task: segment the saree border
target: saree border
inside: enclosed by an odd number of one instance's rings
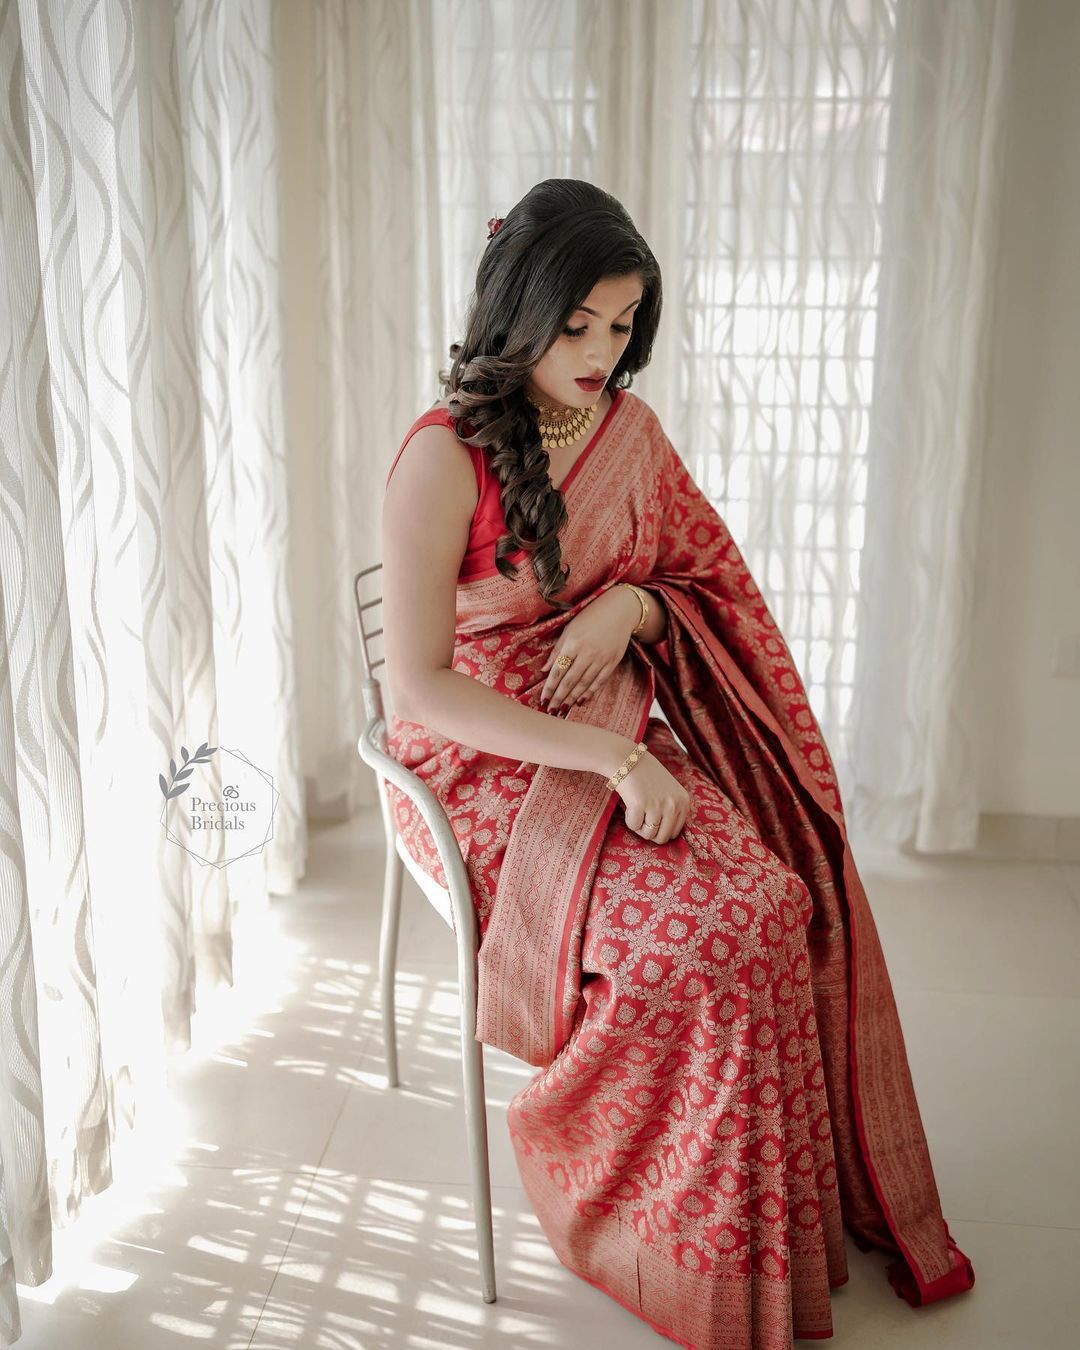
[[[845,1268],[843,1278],[831,1279],[824,1256],[813,1268],[791,1270],[783,1279],[759,1271],[703,1273],[683,1267],[656,1246],[643,1243],[630,1225],[621,1221],[616,1231],[571,1230],[565,1237],[559,1223],[566,1196],[545,1170],[542,1158],[517,1157],[524,1188],[545,1233],[563,1266],[611,1297],[660,1334],[691,1350],[708,1345],[709,1350],[745,1350],[750,1345],[788,1350],[794,1339],[827,1339],[835,1336],[831,1291],[849,1282],[850,1274]],[[783,1328],[784,1340],[763,1340],[763,1333]]]
[[[973,1265],[955,1243],[942,1216],[929,1209],[901,1225],[878,1167],[873,1162],[873,1131],[869,1128],[860,1091],[859,1025],[857,1019],[861,973],[870,976],[884,963],[879,944],[877,965],[872,964],[873,944],[868,954],[860,941],[867,916],[872,920],[865,891],[857,871],[842,818],[824,796],[823,790],[793,746],[774,716],[715,634],[699,620],[699,609],[692,596],[685,595],[680,587],[651,577],[648,585],[661,593],[670,615],[674,609],[682,622],[718,664],[748,709],[776,739],[800,782],[831,823],[841,848],[841,871],[850,945],[848,1043],[848,1062],[852,1108],[863,1161],[883,1217],[904,1260],[890,1264],[885,1271],[893,1287],[912,1306],[922,1306],[974,1286]],[[931,1178],[932,1198],[929,1193],[920,1198],[939,1201],[931,1169],[928,1149],[922,1132],[924,1154],[917,1175]],[[904,1095],[908,1112],[922,1125],[909,1074]],[[903,1050],[902,1029],[896,1016],[897,1049]],[[873,1244],[863,1238],[856,1242],[864,1250]],[[947,1242],[942,1250],[941,1226]]]
[[[561,1047],[569,1037],[577,1001],[571,1007],[566,985],[568,958],[572,938],[580,932],[580,924],[574,926],[582,889],[587,886],[590,892],[601,845],[612,817],[616,811],[619,799],[615,790],[609,789],[611,795],[597,823],[578,872],[567,909],[557,971],[557,986],[562,994],[556,1009],[554,1037],[556,1044]],[[655,680],[650,669],[648,701],[640,717],[634,740],[639,743],[645,734],[655,693]],[[580,962],[575,987],[580,991]]]
[[[572,937],[581,932],[603,832],[614,806],[615,794],[600,774],[589,770],[569,770],[541,764],[537,767],[516,818],[501,865],[491,916],[477,955],[478,983],[476,1037],[536,1066],[548,1067],[562,1047],[580,995],[580,960],[571,963]],[[629,737],[641,727],[651,708],[655,677],[647,664],[629,660],[598,689],[591,711],[576,718]],[[575,878],[568,896],[565,887],[567,877]],[[581,831],[573,828],[582,821],[588,822]]]

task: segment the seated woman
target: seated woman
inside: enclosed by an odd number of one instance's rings
[[[892,1254],[889,1280],[915,1306],[971,1288],[974,1272],[943,1221],[887,970],[848,842],[834,769],[787,646],[725,525],[691,478],[651,408],[628,387],[649,360],[661,312],[661,276],[653,255],[618,201],[585,181],[545,180],[491,227],[462,341],[443,380],[448,396],[413,423],[391,468],[384,501],[384,632],[391,700],[389,751],[433,788],[452,822],[468,871],[479,925],[477,1037],[540,1068],[509,1106],[508,1125],[524,1188],[560,1261],[676,1341],[701,1350],[789,1346],[793,1338],[832,1336],[830,1290],[848,1279],[844,1235]],[[398,828],[416,861],[443,882],[430,833],[406,797],[387,784]],[[668,721],[649,716],[656,698]]]

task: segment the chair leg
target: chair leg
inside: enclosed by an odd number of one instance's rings
[[[475,1039],[472,1019],[465,1010],[462,1016],[462,1055],[467,1138],[472,1173],[474,1210],[481,1275],[483,1302],[490,1303],[496,1302],[495,1270],[489,1156],[483,1068],[483,1045]]]
[[[397,950],[400,924],[403,865],[392,840],[387,840],[380,936],[380,984],[382,1025],[388,1087],[399,1086],[396,1029],[395,992]]]

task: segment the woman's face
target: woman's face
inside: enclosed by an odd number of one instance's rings
[[[526,383],[526,392],[535,402],[547,405],[589,407],[597,403],[603,395],[603,386],[592,392],[578,385],[575,380],[600,373],[606,381],[622,355],[631,335],[635,310],[644,293],[640,273],[603,279],[597,283],[579,309],[571,315],[564,330],[534,368]]]

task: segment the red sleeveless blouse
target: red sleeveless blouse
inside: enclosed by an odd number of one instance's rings
[[[500,498],[500,483],[491,471],[483,449],[463,443],[470,454],[478,483],[478,500],[472,519],[467,547],[457,578],[462,582],[496,574],[494,555],[496,542],[507,530]],[[578,455],[559,487],[563,491],[579,471],[624,396],[623,388],[612,391],[612,401],[606,413]],[[454,429],[452,417],[447,408],[432,407],[412,424],[394,458],[386,478],[387,484],[402,452],[414,433],[422,427],[437,423]],[[509,561],[520,562],[528,558],[525,550],[519,549],[507,555]]]

